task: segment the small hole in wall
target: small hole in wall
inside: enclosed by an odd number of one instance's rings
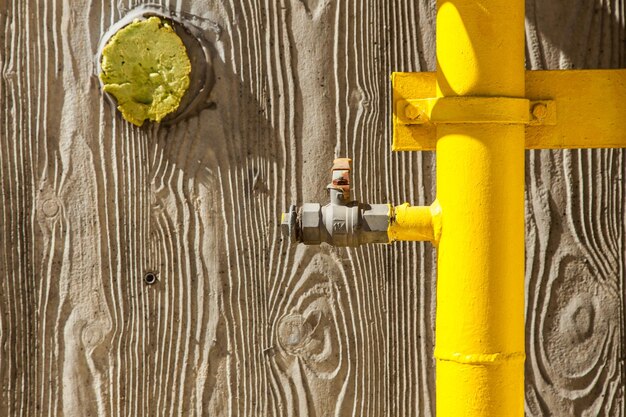
[[[154,272],[146,272],[144,276],[144,282],[148,285],[152,285],[156,283],[157,281],[157,274]]]

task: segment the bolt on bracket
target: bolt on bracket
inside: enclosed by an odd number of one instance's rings
[[[436,97],[436,76],[433,72],[415,73],[392,73],[393,95],[393,151],[415,151],[436,150],[436,125],[446,123],[520,123],[526,125],[525,149],[604,148],[626,147],[626,91],[623,87],[626,83],[626,70],[611,70],[526,71],[526,98],[494,97]]]

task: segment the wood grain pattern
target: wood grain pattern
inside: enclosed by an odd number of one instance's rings
[[[434,197],[434,154],[428,153],[390,154],[390,71],[434,70],[434,1],[260,0],[180,1],[162,4],[189,24],[198,27],[212,46],[216,83],[207,109],[174,125],[137,128],[123,121],[113,106],[103,99],[94,75],[94,58],[100,37],[115,22],[142,2],[42,1],[0,0],[0,184],[0,415],[114,416],[119,415],[302,416],[434,416],[434,364],[435,252],[425,243],[408,243],[352,249],[289,247],[278,234],[277,215],[292,202],[323,201],[332,157],[348,155],[354,158],[357,197],[364,201],[429,203]],[[527,175],[528,322],[527,415],[624,415],[624,173],[624,151],[529,152]],[[531,0],[527,8],[528,63],[534,68],[624,66],[624,0],[538,3]],[[157,273],[157,283],[147,286],[142,279],[147,272]]]
[[[626,249],[624,244],[626,215],[624,175],[626,171],[624,150],[569,150],[565,151],[529,151],[527,159],[527,311],[526,414],[536,416],[625,416],[624,386],[625,382],[624,355],[624,310]],[[624,0],[553,2],[549,4],[536,1],[527,2],[528,65],[534,69],[601,68],[625,68]]]

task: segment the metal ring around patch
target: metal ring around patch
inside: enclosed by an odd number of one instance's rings
[[[182,41],[186,49],[191,65],[191,69],[189,86],[182,98],[178,107],[175,111],[163,118],[160,124],[165,125],[170,125],[199,113],[201,110],[212,107],[213,103],[208,99],[215,82],[211,56],[212,47],[203,30],[176,16],[176,14],[156,5],[143,5],[129,11],[124,17],[112,25],[103,35],[100,40],[95,58],[94,72],[99,81],[100,88],[103,89],[103,83],[100,77],[101,71],[102,51],[112,37],[121,29],[137,20],[145,20],[154,16],[170,21],[176,33]],[[108,93],[104,92],[104,96],[112,105],[117,106],[116,100]]]

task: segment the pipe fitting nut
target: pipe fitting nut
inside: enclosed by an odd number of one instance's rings
[[[282,214],[280,229],[281,227],[281,233],[286,240],[291,244],[296,242],[298,235],[297,214],[295,205],[291,205],[288,212]]]
[[[386,243],[389,241],[388,234],[388,230],[390,223],[390,217],[391,207],[387,204],[361,204],[362,215],[361,236],[361,243]]]
[[[300,241],[313,245],[318,245],[322,242],[321,235],[321,229],[320,225],[322,224],[321,211],[321,205],[317,203],[304,203],[300,212]]]

